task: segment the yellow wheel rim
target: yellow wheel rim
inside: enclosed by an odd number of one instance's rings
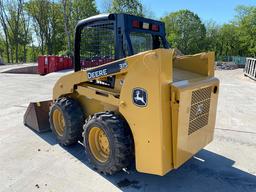
[[[65,123],[64,119],[63,114],[59,109],[55,109],[53,113],[53,121],[54,127],[56,131],[59,136],[63,136],[64,133]]]
[[[107,161],[109,158],[110,152],[109,141],[105,133],[102,129],[97,127],[94,127],[90,129],[89,136],[89,146],[92,153],[96,160],[97,160],[103,163]]]

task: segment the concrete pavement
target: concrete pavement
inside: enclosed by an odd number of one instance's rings
[[[51,133],[38,134],[23,126],[23,115],[29,102],[34,101],[50,99],[54,82],[65,72],[59,72],[45,76],[33,75],[25,75],[0,73],[0,192],[26,192],[30,191],[41,192],[64,192],[115,191],[154,191],[162,192],[167,191],[184,192],[188,191],[193,192],[204,191],[233,192],[256,192],[256,82],[244,77],[241,69],[229,71],[216,71],[216,75],[220,78],[221,84],[216,128],[214,141],[179,169],[171,172],[163,177],[139,173],[132,169],[129,173],[121,172],[113,176],[103,176],[92,170],[88,164],[83,148],[80,144],[66,148],[59,146]]]

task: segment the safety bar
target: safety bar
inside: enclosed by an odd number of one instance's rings
[[[255,80],[256,80],[256,59],[254,58],[246,58],[246,62],[244,72],[245,76],[247,76]]]

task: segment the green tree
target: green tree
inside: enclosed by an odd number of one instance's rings
[[[242,54],[248,56],[256,56],[256,18],[256,6],[238,6],[236,9],[236,17],[235,22],[238,27],[239,33],[239,38],[241,45],[240,45],[242,48]]]
[[[10,61],[10,51],[9,34],[9,29],[7,20],[5,10],[5,5],[3,0],[0,0],[0,22],[2,29],[1,31],[3,31],[4,40],[6,57],[7,59],[7,63],[11,62]]]
[[[178,49],[185,54],[191,54],[199,52],[205,49],[206,28],[205,27],[198,15],[188,10],[181,10],[176,12],[175,12],[168,15],[161,19],[164,23],[165,21],[167,38],[170,44],[174,47],[178,48]]]
[[[63,25],[65,30],[66,42],[66,49],[68,53],[70,53],[72,49],[73,41],[74,41],[75,27],[79,20],[85,19],[91,16],[93,16],[99,14],[99,12],[97,9],[96,5],[95,0],[62,0],[62,4],[63,20],[64,18]]]
[[[45,54],[46,51],[48,55],[55,54],[56,54],[61,50],[63,49],[65,43],[65,39],[63,39],[64,35],[63,18],[62,10],[62,6],[60,2],[52,2],[48,0],[32,0],[27,3],[26,8],[29,14],[33,19],[34,26],[34,30],[39,38],[39,41],[41,49],[41,54]]]
[[[219,32],[219,40],[220,44],[218,48],[219,55],[226,56],[242,55],[241,54],[240,47],[239,34],[238,27],[231,23],[229,24],[224,24],[221,28]]]
[[[15,50],[15,62],[18,63],[19,59],[19,43],[21,30],[20,25],[22,11],[23,3],[24,3],[23,0],[18,0],[14,1],[8,2],[7,8],[7,12],[9,19],[7,19],[10,28],[11,33],[9,37],[11,37],[10,40],[12,46],[11,47],[12,50]],[[13,58],[13,55],[11,55],[12,57]],[[13,63],[13,59],[12,60]],[[13,51],[12,52],[13,54]]]
[[[70,29],[70,25],[72,12],[72,1],[70,0],[62,0],[63,9],[64,25],[65,33],[66,35],[67,49],[70,53],[71,50],[71,33],[72,29]]]
[[[27,61],[27,53],[28,45],[31,43],[32,39],[31,26],[30,28],[31,19],[25,11],[23,10],[21,13],[20,26],[19,43],[21,47],[22,45],[22,51],[19,52],[23,53],[20,61],[23,61],[25,64]]]
[[[143,11],[143,7],[142,3],[138,0],[113,0],[110,9],[108,11],[112,13],[125,13],[140,16],[144,16]]]
[[[1,45],[1,57],[7,60],[8,63],[16,60],[16,62],[25,62],[29,60],[35,61],[37,54],[57,54],[65,49],[70,53],[72,47],[76,23],[82,19],[98,14],[95,0],[64,0],[60,1],[44,0],[30,0],[26,1],[22,0],[17,0],[13,1],[7,0],[0,0],[0,23]]]
[[[38,37],[41,54],[45,54],[46,38],[47,34],[49,30],[49,16],[50,2],[47,0],[32,0],[26,3],[26,9],[29,15],[32,17],[33,21],[33,27],[35,32]]]
[[[219,42],[220,36],[220,30],[221,26],[217,25],[216,22],[212,21],[209,21],[205,23],[206,29],[206,36],[205,45],[206,49],[210,51],[214,51],[218,53],[216,54],[220,54],[217,52],[220,50],[218,50],[220,46],[220,40]]]
[[[1,32],[0,34],[0,64],[3,63],[4,55],[4,50],[5,52],[4,47],[4,37],[3,39]]]
[[[75,22],[75,26],[76,25],[78,21],[89,17],[95,15],[99,13],[96,6],[95,0],[74,0],[73,4],[71,5],[73,6],[72,17],[73,22]]]
[[[19,57],[19,44],[21,29],[20,27],[21,15],[23,11],[22,6],[23,8],[23,0],[16,0],[12,1],[4,0],[0,0],[0,17],[1,23],[5,37],[6,51],[8,63],[10,62],[9,57],[11,58],[11,62],[13,63],[15,58],[16,63],[18,63]]]

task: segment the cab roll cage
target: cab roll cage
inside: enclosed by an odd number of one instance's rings
[[[91,25],[100,23],[103,24],[110,21],[113,21],[114,27],[114,40],[115,60],[123,58],[127,56],[130,56],[134,54],[133,48],[131,42],[129,35],[130,31],[135,32],[149,33],[161,37],[163,44],[163,48],[169,48],[169,45],[165,37],[165,27],[163,22],[157,21],[150,19],[145,18],[126,14],[102,14],[93,16],[83,20],[79,21],[75,29],[74,52],[74,71],[81,71],[80,57],[80,53],[81,33],[83,28]],[[131,23],[135,20],[141,23],[146,22],[152,24],[158,25],[159,30],[155,31],[151,31],[141,28],[134,28]],[[125,40],[127,44],[127,49],[128,55],[125,53],[123,45]]]

